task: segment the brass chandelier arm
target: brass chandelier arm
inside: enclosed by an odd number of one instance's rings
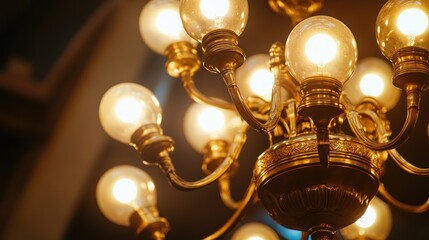
[[[367,137],[364,130],[362,125],[359,120],[359,115],[360,113],[353,109],[348,109],[347,118],[353,131],[356,135],[362,142],[366,146],[374,150],[382,151],[396,148],[406,142],[410,136],[416,125],[419,113],[420,91],[407,91],[407,116],[403,127],[398,135],[393,139],[387,142],[387,138],[382,142],[377,142]],[[346,104],[346,106],[350,106],[350,104]],[[344,96],[343,99],[347,99]]]
[[[388,150],[388,152],[391,157],[398,166],[399,166],[404,170],[408,172],[416,175],[425,176],[429,176],[429,168],[421,168],[417,167],[410,163],[404,158],[400,154],[396,149],[390,149],[392,150]]]
[[[212,234],[203,239],[206,240],[210,240],[223,239],[223,238],[228,232],[230,230],[239,222],[242,217],[244,217],[244,213],[245,213],[247,208],[254,202],[253,200],[255,199],[256,195],[255,183],[252,181],[249,185],[243,198],[239,206],[234,213],[222,227]]]
[[[227,110],[236,110],[235,105],[231,103],[221,100],[205,96],[205,95],[198,90],[193,79],[192,74],[188,71],[186,71],[181,74],[181,78],[183,83],[183,86],[186,91],[191,99],[195,101],[195,102],[207,104],[212,106]]]
[[[241,200],[239,201],[235,201],[232,197],[230,187],[230,177],[228,173],[225,174],[219,178],[218,183],[219,187],[219,191],[221,199],[225,206],[232,209],[236,209],[240,206],[241,202]]]
[[[168,151],[164,151],[159,154],[159,158],[160,158],[157,162],[164,172],[173,186],[181,190],[191,190],[203,187],[207,185],[212,183],[217,180],[228,171],[233,164],[238,158],[243,146],[247,139],[246,134],[248,127],[244,122],[239,132],[237,132],[231,145],[227,155],[220,165],[212,172],[208,175],[201,179],[196,181],[190,182],[183,179],[178,175],[174,166],[169,156]]]
[[[281,110],[281,87],[277,78],[275,81],[273,87],[271,102],[271,106],[269,115],[269,119],[264,123],[260,122],[253,114],[252,112],[246,104],[236,83],[234,72],[232,69],[228,69],[222,72],[222,76],[224,81],[227,86],[229,94],[237,109],[242,118],[253,128],[262,133],[266,133],[272,131],[276,127],[278,122],[280,118]]]
[[[385,188],[383,183],[380,183],[378,191],[381,195],[387,202],[400,209],[404,211],[410,212],[413,213],[421,213],[425,212],[429,210],[429,199],[424,203],[420,205],[409,205],[399,201],[392,196]]]

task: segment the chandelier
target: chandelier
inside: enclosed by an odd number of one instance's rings
[[[389,194],[380,179],[384,172],[384,164],[389,157],[404,170],[415,175],[429,176],[429,169],[415,167],[396,151],[410,137],[418,119],[421,93],[429,88],[429,2],[425,0],[389,0],[380,11],[376,23],[376,36],[381,51],[392,64],[376,58],[364,59],[357,64],[357,45],[351,31],[339,20],[326,16],[309,16],[323,6],[323,0],[267,0],[274,11],[290,16],[295,25],[285,44],[277,42],[270,47],[269,54],[252,56],[245,60],[245,53],[239,46],[239,36],[244,30],[248,16],[247,0],[150,0],[140,15],[140,30],[145,43],[154,51],[167,57],[165,69],[171,77],[180,78],[189,97],[195,101],[185,116],[185,135],[191,146],[203,154],[202,169],[207,176],[192,182],[181,179],[170,156],[174,149],[174,140],[163,133],[161,126],[161,107],[151,90],[134,83],[121,83],[109,89],[101,100],[99,113],[101,123],[108,135],[120,142],[131,145],[138,151],[144,164],[158,166],[174,187],[183,190],[197,189],[218,181],[220,196],[225,205],[236,210],[225,225],[206,239],[219,239],[238,222],[248,206],[259,200],[272,219],[283,226],[302,231],[304,240],[310,235],[313,240],[336,239],[336,231],[355,223],[363,214],[373,199],[377,206],[379,199],[374,197],[378,193],[384,201],[405,211],[419,213],[429,210],[429,201],[417,206],[402,203]],[[106,172],[97,185],[97,200],[100,208],[107,218],[120,225],[132,226],[140,237],[150,239],[164,239],[169,229],[168,220],[160,216],[156,207],[155,186],[149,175],[137,168],[129,166],[118,166]],[[242,200],[233,201],[230,192],[230,177],[239,169],[238,160],[249,129],[255,130],[271,144],[256,160],[252,179]],[[227,101],[206,96],[196,88],[194,77],[202,64],[206,70],[221,75],[231,99]],[[407,108],[406,119],[401,131],[393,137],[386,114],[399,101],[400,89],[406,93]],[[197,48],[199,42],[202,49],[202,60],[198,57]]]

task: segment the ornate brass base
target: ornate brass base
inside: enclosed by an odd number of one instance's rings
[[[279,143],[266,150],[258,159],[254,172],[258,194],[262,203],[273,219],[285,227],[291,228],[321,235],[320,239],[330,239],[331,232],[355,222],[365,211],[369,202],[376,193],[379,185],[380,171],[383,162],[379,161],[378,153],[371,150],[348,136],[330,134],[330,168],[321,168],[318,157],[316,136],[312,134],[298,137],[292,140],[287,140]]]
[[[196,48],[192,44],[188,42],[175,42],[167,47],[165,54],[167,58],[166,62],[165,67],[167,71],[170,76],[175,78],[180,77],[183,72],[188,72],[191,76],[199,70],[201,62],[198,57]]]
[[[312,14],[322,8],[324,0],[269,0],[268,2],[270,7],[276,12],[281,14],[288,15],[292,19],[293,25],[295,25]]]
[[[148,209],[141,209],[134,212],[130,217],[130,222],[131,226],[135,229],[137,236],[141,239],[161,240],[165,239],[165,234],[169,233],[170,227],[169,222],[164,218],[158,216],[158,211],[154,208],[150,208]]]

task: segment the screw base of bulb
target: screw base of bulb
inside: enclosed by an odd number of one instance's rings
[[[393,74],[393,84],[401,89],[406,90],[409,85],[415,85],[419,88],[423,90],[429,89],[429,51],[425,49],[416,47],[407,47],[401,49],[394,54],[391,59],[393,66],[394,73]]]
[[[174,147],[174,141],[169,137],[163,135],[162,130],[160,126],[156,124],[147,124],[149,125],[144,125],[134,132],[132,136],[130,145],[134,147],[140,154],[143,162],[148,165],[155,165],[159,164],[160,154],[165,151],[169,152],[173,151]]]
[[[344,112],[344,107],[339,100],[342,86],[341,82],[333,78],[325,77],[318,77],[314,78],[310,78],[303,81],[301,85],[302,98],[298,108],[298,114],[309,117],[314,121],[316,125],[328,125],[331,119],[339,115]]]
[[[167,59],[165,66],[167,72],[170,76],[175,78],[180,77],[183,72],[188,72],[192,75],[199,70],[201,63],[197,54],[197,50],[191,43],[187,42],[175,42],[167,47],[164,53],[166,55]]]
[[[150,208],[148,209],[140,209],[134,212],[130,217],[130,222],[131,226],[135,229],[137,236],[141,239],[161,240],[165,239],[165,234],[169,232],[170,228],[170,225],[167,219],[158,216],[158,212],[156,208]]]
[[[245,54],[243,50],[238,46],[238,35],[234,32],[230,30],[224,29],[218,29],[208,33],[202,40],[203,58],[203,64],[205,68],[209,71],[214,73],[218,73],[222,72],[226,70],[235,69],[241,66],[245,59]]]

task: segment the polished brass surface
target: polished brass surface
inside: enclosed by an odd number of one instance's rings
[[[309,234],[311,235],[311,239],[314,240],[333,240],[335,235],[335,230],[329,225],[325,224],[321,224],[321,225],[313,227],[309,230]]]
[[[295,25],[323,7],[324,0],[268,0],[269,6],[276,12],[282,14],[288,15],[291,19],[293,25]]]
[[[384,186],[384,184],[380,184],[379,188],[379,192],[382,197],[390,204],[404,211],[414,213],[421,213],[425,212],[429,210],[429,199],[428,199],[423,203],[419,205],[412,205],[404,203],[398,200],[391,195]]]
[[[318,149],[321,166],[328,167],[329,165],[329,133],[328,126],[332,119],[343,113],[344,106],[340,102],[340,97],[342,85],[338,80],[328,77],[317,76],[312,78],[306,79],[302,82],[301,87],[302,98],[298,108],[298,113],[303,116],[310,117],[316,126],[317,133]]]
[[[255,167],[254,174],[259,198],[266,209],[276,221],[286,227],[306,231],[321,224],[327,224],[335,230],[346,226],[357,220],[364,212],[369,202],[376,193],[381,175],[380,170],[385,162],[380,161],[378,153],[368,148],[349,136],[330,134],[330,148],[331,156],[329,168],[320,167],[317,149],[317,140],[314,134],[298,136],[292,140],[286,140],[273,146],[261,154]]]
[[[134,147],[140,154],[142,160],[145,164],[150,165],[155,165],[159,164],[159,154],[165,151],[169,152],[173,151],[174,147],[174,141],[168,136],[163,135],[162,130],[159,125],[155,124],[150,124],[148,125],[144,125],[134,132],[132,136],[130,145]]]
[[[197,50],[191,43],[187,42],[175,42],[167,47],[165,51],[165,56],[166,54],[167,60],[165,66],[167,73],[171,76],[175,78],[180,77],[185,71],[192,76],[196,72],[199,70],[201,63],[197,54]]]
[[[242,65],[245,59],[245,54],[243,50],[238,46],[238,37],[235,32],[225,29],[217,29],[219,30],[214,30],[203,37],[202,41],[203,57],[203,64],[205,68],[209,71],[216,73],[220,73],[226,70],[234,70]]]
[[[425,90],[429,89],[429,52],[428,50],[416,47],[407,47],[401,49],[393,55],[392,59],[393,69],[394,69],[393,84],[401,89],[406,90],[411,85],[417,85],[418,88]]]
[[[156,240],[161,240],[165,239],[165,235],[169,232],[170,228],[170,224],[165,218],[159,217],[159,214],[156,208],[148,208],[144,209],[139,209],[134,212],[130,217],[130,225],[134,228],[139,239]]]

